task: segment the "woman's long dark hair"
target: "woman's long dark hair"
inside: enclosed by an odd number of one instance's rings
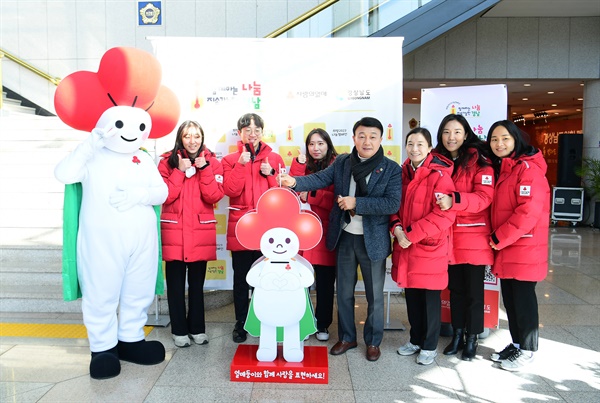
[[[321,170],[329,166],[333,162],[334,158],[338,155],[333,145],[331,138],[328,133],[324,130],[320,128],[316,128],[311,130],[307,136],[305,142],[307,158],[307,167],[309,171],[313,173]],[[311,156],[308,150],[311,139],[314,134],[318,134],[327,144],[327,153],[321,160],[317,161]]]
[[[204,133],[202,128],[200,124],[195,121],[187,120],[180,125],[177,131],[176,137],[175,144],[168,159],[168,163],[171,168],[177,168],[179,165],[179,161],[178,154],[184,149],[182,139],[183,135],[186,134],[189,127],[195,127],[200,132],[202,136],[202,141],[198,153],[200,153],[204,148]]]
[[[538,151],[528,143],[528,135],[522,131],[510,120],[502,120],[494,123],[489,129],[487,137],[487,145],[490,150],[490,157],[491,157],[496,175],[498,175],[502,158],[497,157],[491,150],[490,140],[493,132],[497,127],[501,126],[505,128],[510,136],[514,139],[515,146],[513,152],[508,158],[517,159],[522,155],[533,155]]]
[[[463,127],[466,137],[463,143],[458,150],[458,155],[454,162],[454,168],[455,172],[458,167],[466,168],[471,156],[467,149],[472,148],[476,150],[478,155],[477,164],[482,167],[491,165],[489,150],[485,142],[484,142],[475,134],[464,116],[455,114],[449,114],[443,118],[439,126],[437,136],[437,145],[434,151],[446,157],[451,160],[453,160],[450,152],[443,146],[442,135],[447,122],[456,121]]]

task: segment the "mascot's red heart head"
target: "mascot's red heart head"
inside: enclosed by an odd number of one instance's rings
[[[311,249],[318,244],[322,236],[322,227],[321,222],[317,215],[311,211],[301,209],[300,201],[297,195],[287,188],[278,187],[268,189],[259,199],[256,209],[250,211],[240,218],[236,225],[235,233],[238,240],[244,247],[253,250],[260,249],[261,238],[265,232],[275,228],[285,228],[296,234],[300,242],[299,249],[304,250]]]
[[[95,128],[98,121],[106,110],[115,106],[132,106],[148,111],[152,120],[152,129],[148,138],[158,138],[169,134],[176,126],[180,113],[179,103],[174,93],[169,89],[161,85],[161,68],[159,62],[152,54],[135,48],[117,47],[109,50],[103,55],[98,72],[81,71],[73,73],[62,80],[56,91],[54,101],[56,111],[61,120],[71,127],[88,132]]]

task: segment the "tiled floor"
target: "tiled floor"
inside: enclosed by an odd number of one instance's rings
[[[506,318],[501,307],[499,329],[492,330],[489,337],[481,341],[476,361],[466,362],[440,354],[449,339],[441,337],[435,364],[428,366],[417,365],[413,357],[403,357],[396,354],[396,348],[408,340],[407,331],[386,331],[380,360],[374,363],[366,361],[364,344],[342,356],[329,356],[330,382],[326,385],[299,385],[229,382],[229,366],[237,346],[231,339],[233,324],[233,306],[228,306],[207,312],[207,330],[210,340],[208,345],[178,349],[173,346],[169,328],[155,328],[147,338],[162,341],[167,349],[167,359],[161,365],[144,367],[124,362],[120,376],[103,382],[90,379],[88,369],[90,355],[87,340],[3,337],[0,341],[0,402],[100,401],[105,402],[253,401],[383,402],[469,401],[478,402],[559,402],[600,402],[600,231],[587,228],[559,228],[551,233],[550,264],[548,278],[537,286],[540,309],[540,347],[534,363],[525,371],[516,374],[504,371],[488,359],[491,353],[504,347],[509,341]],[[17,314],[3,314],[0,321],[39,323],[81,323],[79,315]],[[394,295],[391,304],[391,317],[407,323],[405,302],[401,295]],[[366,308],[364,298],[357,298],[357,318],[364,319]],[[332,346],[337,339],[335,323],[330,329],[332,336],[327,346]],[[311,337],[307,345],[325,345]],[[248,343],[257,343],[256,339],[249,338]]]

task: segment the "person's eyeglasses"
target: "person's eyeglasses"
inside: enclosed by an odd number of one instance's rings
[[[260,128],[250,129],[252,128],[243,128],[242,130],[243,134],[248,135],[252,134],[253,133],[256,135],[261,135],[262,133],[262,129]]]

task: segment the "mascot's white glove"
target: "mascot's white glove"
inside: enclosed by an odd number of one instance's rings
[[[94,128],[91,132],[91,136],[88,138],[94,151],[104,147],[105,143],[105,139],[108,139],[116,134],[116,130],[110,130],[113,129],[112,123],[107,131],[106,128]]]
[[[150,197],[148,189],[141,187],[132,187],[125,189],[118,186],[116,191],[111,194],[109,201],[111,205],[121,212],[125,211],[139,204],[148,205]]]
[[[105,128],[94,128],[91,132],[90,136],[75,149],[73,153],[80,153],[84,155],[89,159],[93,156],[94,152],[104,147],[105,145],[105,140],[115,135],[117,131],[114,128],[112,124]]]

